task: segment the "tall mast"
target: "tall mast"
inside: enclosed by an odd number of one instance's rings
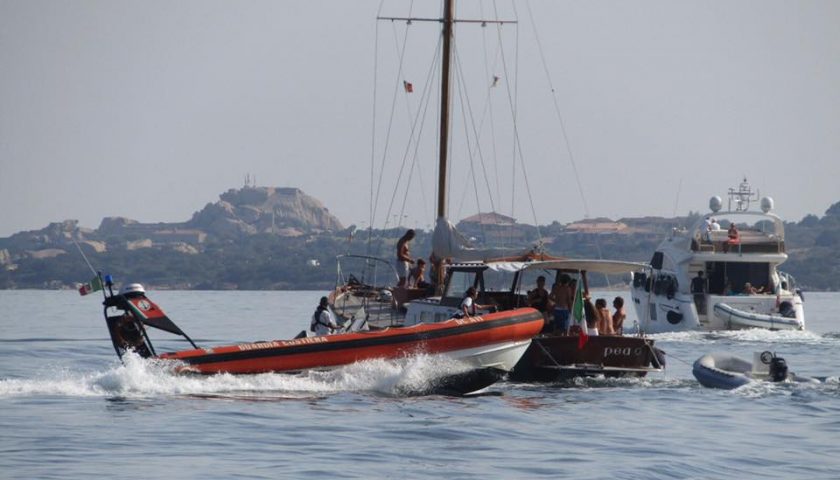
[[[450,81],[451,45],[453,34],[454,0],[444,0],[444,14],[442,31],[443,37],[442,65],[441,70],[441,96],[440,119],[439,152],[439,167],[437,213],[438,218],[446,216],[447,186],[447,163],[449,135]]]

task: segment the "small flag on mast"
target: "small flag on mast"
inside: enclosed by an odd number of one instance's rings
[[[413,93],[413,84],[409,82],[404,80],[403,85],[404,83],[404,86],[405,92],[409,93]]]
[[[102,290],[103,288],[102,282],[99,276],[97,276],[87,283],[81,285],[79,289],[79,293],[83,296],[91,293],[97,291]]]
[[[500,78],[499,76],[495,75],[493,77],[492,85],[491,83],[491,88],[495,87],[498,85]]]

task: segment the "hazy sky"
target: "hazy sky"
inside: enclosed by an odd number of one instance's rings
[[[0,236],[43,227],[48,223],[73,218],[94,229],[104,216],[125,216],[142,221],[183,221],[228,188],[239,187],[248,173],[262,186],[296,186],[320,200],[345,224],[370,222],[371,157],[387,165],[374,222],[380,228],[394,196],[391,218],[402,212],[402,223],[425,228],[433,223],[435,101],[438,91],[423,88],[437,41],[436,24],[412,24],[375,22],[380,1],[68,1],[0,0]],[[722,195],[745,174],[762,193],[775,197],[777,212],[789,221],[826,210],[840,195],[840,1],[722,1],[678,2],[530,1],[555,93],[548,86],[525,1],[497,1],[500,17],[519,19],[519,24],[501,29],[461,23],[457,29],[458,55],[474,121],[454,125],[452,215],[455,220],[489,208],[487,190],[497,194],[493,206],[525,223],[534,223],[519,162],[512,162],[511,98],[516,98],[519,139],[538,222],[572,221],[586,214],[554,109],[554,98],[562,114],[590,216],[672,215],[705,209],[710,195]],[[405,188],[394,190],[404,152],[415,153],[406,141],[413,114],[423,109],[423,91],[432,92],[411,189],[402,210]],[[493,2],[460,1],[460,17],[493,17]],[[467,169],[469,152],[464,136],[481,135],[481,157],[472,144],[473,169],[492,172],[473,183]],[[393,91],[405,79],[415,84],[413,95],[398,89],[391,139],[383,156]],[[383,15],[405,15],[410,2],[386,0]],[[434,1],[418,1],[413,14],[435,17],[440,12]],[[402,74],[396,54],[407,37]],[[374,84],[376,88],[376,138],[372,139]],[[466,108],[456,107],[454,114],[460,122]],[[489,88],[493,75],[501,77],[498,86]],[[495,124],[496,150],[490,142]]]

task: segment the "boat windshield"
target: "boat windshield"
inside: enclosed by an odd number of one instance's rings
[[[361,255],[341,255],[337,257],[337,285],[350,285],[354,284],[376,286],[385,286],[396,285],[398,281],[398,276],[393,265],[384,259],[376,257]]]

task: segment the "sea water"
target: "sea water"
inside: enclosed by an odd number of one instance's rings
[[[160,363],[129,356],[122,364],[113,351],[102,316],[101,296],[62,291],[0,291],[0,478],[123,478],[247,478],[611,478],[642,479],[671,478],[840,478],[840,326],[836,324],[839,293],[806,293],[806,331],[689,332],[653,336],[667,354],[667,370],[643,379],[590,379],[567,384],[531,384],[500,382],[474,397],[404,396],[400,385],[417,385],[450,367],[445,361],[422,357],[399,363],[379,361],[356,364],[335,371],[297,375],[212,376],[202,377],[174,375]],[[305,328],[322,292],[152,292],[148,294],[201,346],[292,337]],[[772,350],[786,359],[792,371],[804,375],[829,377],[821,384],[756,384],[729,391],[702,388],[692,376],[690,363],[705,353],[722,350],[751,360],[754,351]],[[184,348],[189,345],[164,333],[154,335],[159,352]],[[632,325],[635,314],[629,310],[627,322]]]

